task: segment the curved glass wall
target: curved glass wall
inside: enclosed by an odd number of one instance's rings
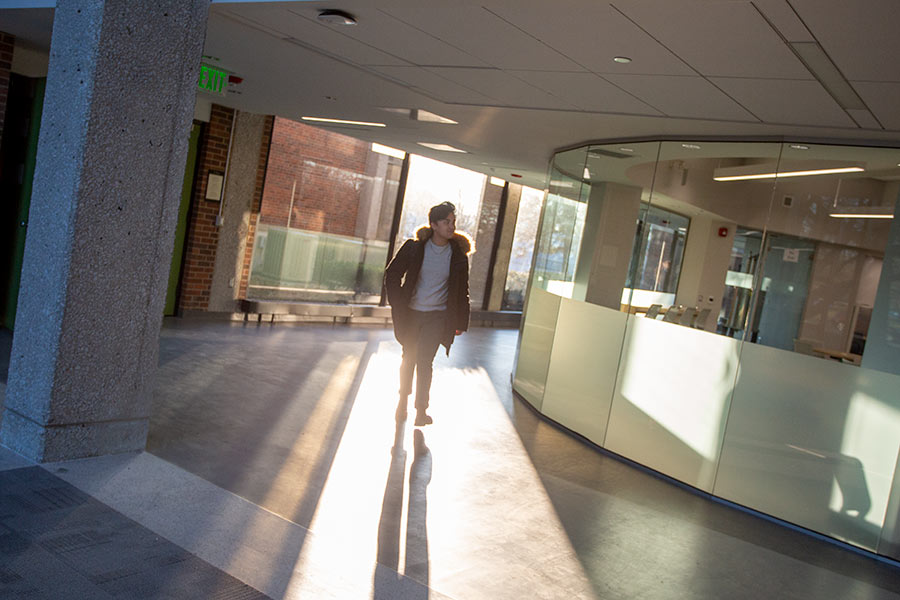
[[[544,414],[608,449],[717,496],[884,555],[900,558],[900,394],[900,225],[892,219],[900,191],[900,149],[799,144],[682,141],[592,145],[557,154],[551,164],[514,378],[514,389]]]

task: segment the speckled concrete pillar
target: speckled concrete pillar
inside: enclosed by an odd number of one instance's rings
[[[125,0],[59,0],[55,12],[49,69],[17,315],[0,442],[34,461],[52,461],[144,448],[149,419],[153,376],[156,369],[159,331],[208,10],[209,0],[163,0],[150,3]]]

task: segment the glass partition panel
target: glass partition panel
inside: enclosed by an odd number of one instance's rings
[[[543,207],[539,236],[536,242],[533,285],[541,289],[565,298],[572,298],[574,289],[575,267],[578,259],[587,208],[583,196],[588,190],[584,178],[587,149],[582,148],[557,154],[551,164],[549,188]]]
[[[773,184],[728,190],[717,187],[713,172],[722,165],[765,159],[777,161],[780,144],[754,144],[665,142],[661,145],[655,173],[644,178],[653,182],[631,256],[633,291],[630,311],[642,317],[628,319],[605,444],[607,448],[704,490],[712,491],[738,368],[744,322],[732,316],[731,332],[735,339],[717,335],[716,319],[723,310],[723,291],[741,284],[747,292],[728,296],[731,304],[750,304],[757,262],[742,259],[753,250],[751,227],[764,228],[771,200]],[[730,267],[743,269],[742,277],[731,276]]]
[[[900,555],[900,376],[900,220],[893,219],[900,197],[900,150],[799,144],[707,142],[666,142],[659,145],[658,157],[631,162],[612,153],[641,154],[636,147],[612,144],[570,151],[554,160],[535,262],[534,311],[526,308],[523,349],[516,368],[526,367],[514,383],[542,412],[617,453],[721,497],[891,557]],[[619,293],[614,303],[602,293],[615,289]],[[617,235],[628,229],[627,251]],[[613,394],[607,420],[604,397]]]
[[[744,351],[716,484],[716,494],[871,550],[889,551],[891,536],[896,536],[896,470],[900,439],[900,344],[893,343],[889,324],[897,320],[898,273],[887,266],[900,257],[900,230],[892,218],[897,204],[900,150],[785,143],[779,165],[759,164],[717,174],[735,183],[752,176],[775,181],[774,203],[760,245],[760,273],[755,307],[751,312]]]

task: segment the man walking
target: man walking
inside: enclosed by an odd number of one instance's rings
[[[402,346],[402,360],[400,370],[400,396],[396,414],[398,422],[406,418],[408,397],[412,390],[413,373],[416,372],[415,425],[422,426],[434,422],[427,413],[432,375],[432,363],[438,348],[442,343],[448,352],[456,336],[467,330],[470,312],[468,284],[468,255],[475,250],[468,236],[455,231],[455,206],[448,201],[430,208],[428,217],[430,224],[417,230],[415,239],[409,239],[402,246],[386,269],[385,282],[388,299],[391,306],[395,336]]]

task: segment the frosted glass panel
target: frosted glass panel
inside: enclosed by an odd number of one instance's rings
[[[706,491],[712,489],[737,367],[740,341],[702,331],[639,317],[629,319],[624,348],[605,446],[615,452]]]
[[[871,550],[876,549],[890,494],[900,442],[900,380],[898,376],[828,360],[747,343],[741,357],[741,372],[734,396],[715,491],[716,495]]]
[[[878,552],[896,559],[900,560],[900,452],[898,452],[897,462],[894,472],[893,486],[889,497],[884,526],[883,527],[881,539],[878,546]]]
[[[560,307],[555,338],[542,408],[544,414],[598,444],[603,445],[627,317],[626,313],[563,298]]]
[[[534,286],[531,290],[527,305],[514,381],[514,389],[540,411],[546,381],[557,318],[561,298]]]

